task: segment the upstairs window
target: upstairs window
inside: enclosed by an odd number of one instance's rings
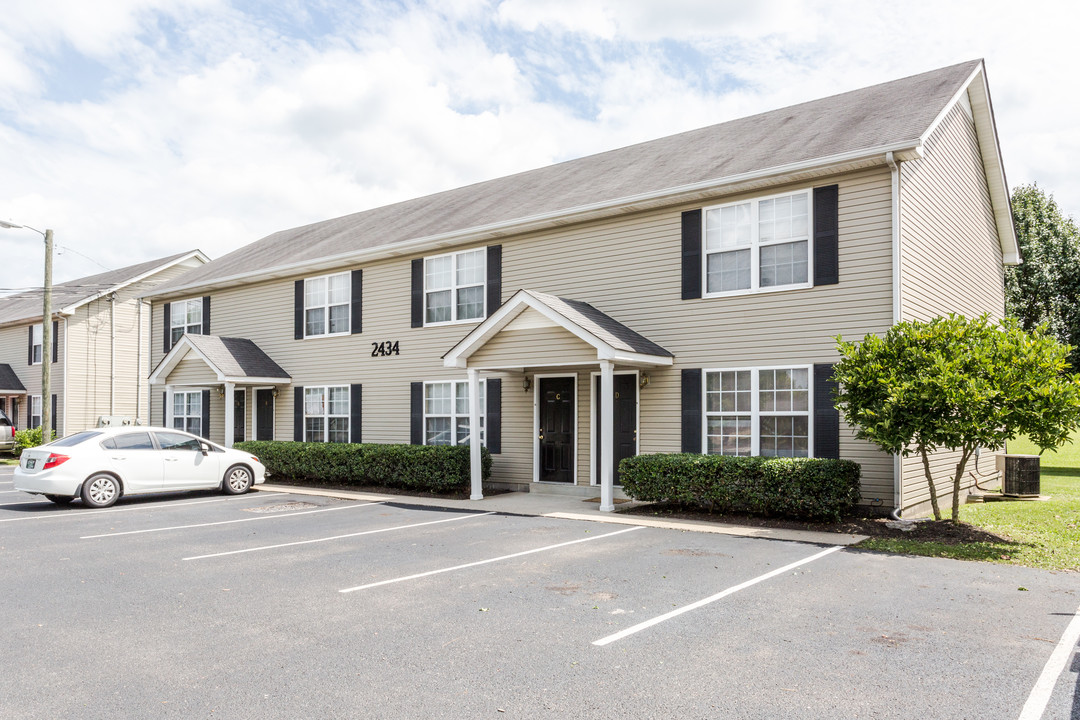
[[[42,351],[43,341],[42,336],[43,328],[41,324],[37,324],[32,327],[33,334],[31,352],[31,364],[41,364],[42,360]],[[53,341],[55,342],[55,337]]]
[[[331,442],[346,443],[350,442],[350,386],[304,387],[304,442]]]
[[[811,443],[810,367],[759,368],[705,371],[705,395],[707,452],[712,454],[777,457],[809,457]]]
[[[487,272],[486,263],[487,249],[466,251],[428,258],[424,259],[424,316],[426,325],[482,319],[485,315],[486,276]]]
[[[809,256],[811,219],[809,190],[795,193],[728,204],[705,209],[703,214],[705,245],[705,279],[706,295],[732,294],[787,287],[809,287],[811,274]]]
[[[203,302],[201,298],[171,303],[170,319],[171,339],[172,346],[176,344],[184,334],[203,334]]]
[[[424,391],[424,445],[469,445],[472,437],[469,413],[469,395],[468,382],[463,381],[425,382]],[[480,427],[480,443],[485,444],[484,430],[485,422],[485,383],[482,379],[479,388]]]
[[[309,278],[304,281],[304,319],[305,337],[342,334],[350,334],[351,276],[349,272],[313,278]]]

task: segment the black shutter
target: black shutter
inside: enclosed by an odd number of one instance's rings
[[[304,414],[304,391],[302,386],[296,386],[294,389],[294,441],[301,442],[304,438],[303,426]]]
[[[52,325],[51,360],[54,363],[58,362],[58,321],[53,321]]]
[[[171,303],[163,303],[163,352],[168,353],[171,349]]]
[[[33,346],[34,348],[33,330],[34,326],[32,324],[29,328],[28,351],[28,365],[33,365]]]
[[[487,247],[487,317],[502,305],[502,249],[500,244]]]
[[[303,339],[305,330],[304,315],[304,280],[296,280],[294,287],[294,339]]]
[[[350,442],[355,443],[362,443],[362,384],[350,384]]]
[[[55,433],[58,427],[57,416],[57,395],[52,393],[51,399],[50,427]]]
[[[686,211],[682,213],[682,299],[694,299],[703,297],[701,284],[702,272],[702,210]]]
[[[411,327],[416,328],[424,326],[424,262],[422,258],[412,259],[411,270]]]
[[[492,454],[501,454],[501,379],[489,378],[486,381],[486,415],[485,422],[486,446]]]
[[[814,261],[814,285],[839,284],[838,243],[838,184],[814,188],[814,241],[813,245]]]
[[[210,322],[211,309],[210,311],[211,300],[210,296],[204,296],[202,299],[202,329],[201,334],[206,335],[211,335]]]
[[[353,270],[351,274],[351,334],[360,334],[362,331],[362,308],[363,286],[363,269],[359,270]]]
[[[33,429],[32,420],[32,408],[33,404],[31,395],[26,395],[27,407],[27,416],[26,429]]]
[[[681,413],[681,451],[685,453],[694,453],[699,454],[703,452],[702,437],[702,406],[703,400],[702,373],[701,369],[692,369],[686,368],[681,371],[682,384]]]
[[[423,439],[424,382],[412,382],[410,392],[410,443],[414,445],[420,445],[424,444]]]
[[[210,390],[203,390],[201,393],[202,414],[201,419],[202,437],[208,440],[210,439]]]
[[[814,391],[814,456],[820,458],[839,458],[840,413],[835,406],[834,393],[838,384],[832,380],[833,364],[815,364],[813,369],[814,373],[813,385]]]
[[[162,391],[162,413],[163,411],[161,427],[167,427],[167,411],[168,395],[167,391]]]

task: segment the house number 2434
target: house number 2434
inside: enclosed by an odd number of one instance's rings
[[[372,357],[385,357],[393,355],[400,355],[399,346],[399,341],[384,341],[386,342],[375,343],[371,343],[373,347],[371,354]]]

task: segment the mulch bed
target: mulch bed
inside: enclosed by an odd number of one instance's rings
[[[787,529],[867,535],[876,538],[916,540],[926,542],[936,542],[952,545],[981,542],[1009,544],[1013,541],[968,524],[948,521],[919,520],[907,526],[913,529],[904,531],[888,518],[849,516],[837,523],[820,523],[737,514],[710,513],[678,505],[658,503],[638,506],[619,511],[624,514],[705,522],[715,522],[753,527]]]

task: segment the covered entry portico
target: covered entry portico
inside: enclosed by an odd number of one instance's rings
[[[566,442],[549,434],[577,436],[575,429],[565,425],[570,411],[576,428],[577,416],[565,394],[569,389],[576,397],[577,370],[595,370],[599,383],[597,463],[601,511],[614,510],[615,384],[616,373],[673,365],[673,354],[589,304],[531,290],[520,290],[444,356],[444,366],[467,369],[471,427],[480,426],[478,401],[481,375],[484,371],[524,373],[528,383],[534,383],[534,459],[537,479],[544,461],[559,462],[555,454],[565,452]],[[471,499],[482,499],[480,446],[472,445]]]

